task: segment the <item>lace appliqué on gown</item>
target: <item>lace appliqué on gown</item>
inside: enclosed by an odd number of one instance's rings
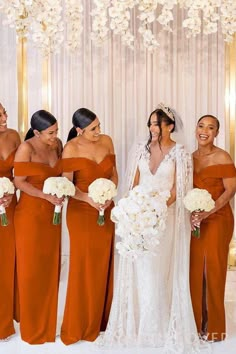
[[[166,190],[170,191],[176,177],[177,193],[177,199],[175,204],[168,208],[168,223],[165,233],[158,248],[156,256],[145,255],[133,262],[127,258],[119,257],[119,263],[115,280],[114,296],[108,325],[105,333],[98,338],[97,343],[102,346],[111,347],[127,346],[160,347],[161,353],[177,353],[188,354],[198,352],[199,343],[193,316],[188,283],[189,275],[188,271],[190,232],[190,228],[184,226],[189,224],[181,200],[191,186],[191,158],[181,145],[176,145],[169,151],[160,164],[156,172],[152,174],[149,167],[149,155],[144,146],[139,151],[138,165],[140,173],[140,184],[148,184],[161,191]]]

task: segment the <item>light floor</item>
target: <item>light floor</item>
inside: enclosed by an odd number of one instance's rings
[[[135,349],[103,350],[97,347],[92,343],[84,342],[80,342],[70,346],[66,346],[61,342],[60,338],[57,338],[56,342],[42,345],[30,345],[20,340],[18,328],[17,328],[17,334],[8,342],[0,342],[0,354],[73,354],[77,353],[80,354],[156,354],[157,350],[144,348]],[[225,306],[226,306],[228,338],[223,342],[221,342],[210,344],[212,354],[236,354],[236,271],[228,271],[226,291],[226,297]]]

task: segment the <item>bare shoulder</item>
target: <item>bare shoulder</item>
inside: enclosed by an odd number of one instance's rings
[[[78,152],[78,145],[76,141],[76,138],[73,139],[66,143],[66,144],[63,149],[63,153],[62,154],[63,158],[74,157],[75,157],[76,153],[77,150]]]
[[[108,148],[111,153],[114,153],[114,149],[113,142],[110,136],[103,134],[100,135],[101,143],[104,145]]]
[[[19,143],[20,142],[20,138],[19,134],[16,130],[9,128],[7,130],[7,136],[6,134],[7,139],[11,139],[9,140],[17,142]]]
[[[33,151],[33,147],[31,143],[29,141],[25,141],[20,144],[18,149],[17,150],[15,157],[15,161],[29,161],[31,160],[31,156]]]
[[[220,164],[228,164],[233,163],[233,161],[229,153],[222,149],[217,147],[216,150],[214,157],[215,163]]]
[[[14,142],[16,147],[18,147],[20,145],[21,141],[19,133],[15,130],[13,129],[9,129],[11,130],[10,134],[12,138],[12,139]]]

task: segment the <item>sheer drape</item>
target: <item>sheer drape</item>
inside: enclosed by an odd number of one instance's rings
[[[17,129],[18,119],[18,109],[17,86],[17,61],[16,63],[17,55],[16,38],[15,31],[7,27],[0,26],[0,102],[4,105],[7,110],[9,122],[9,126],[12,128]],[[4,15],[0,14],[0,24],[2,23]]]

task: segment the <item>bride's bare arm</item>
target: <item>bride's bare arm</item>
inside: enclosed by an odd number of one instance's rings
[[[167,201],[167,205],[168,207],[173,204],[176,200],[176,172],[175,174],[174,181],[175,181],[170,191],[170,197]]]

